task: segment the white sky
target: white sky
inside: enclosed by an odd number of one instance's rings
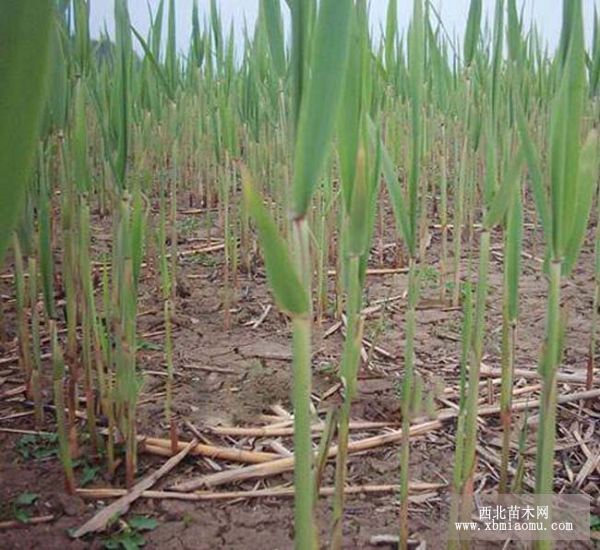
[[[525,5],[526,29],[533,19],[551,50],[555,48],[559,39],[561,24],[562,0],[519,0],[518,5],[523,1]],[[229,24],[232,19],[237,33],[241,33],[245,20],[252,29],[258,12],[259,0],[217,0],[225,28],[229,29]],[[446,28],[452,36],[457,32],[460,37],[465,26],[470,0],[432,0],[439,11]],[[90,22],[92,37],[97,38],[105,26],[112,36],[114,27],[113,12],[113,0],[90,0],[91,7]],[[187,54],[191,27],[191,17],[193,0],[176,0],[177,48]],[[160,0],[129,0],[128,4],[132,25],[145,37],[150,22],[148,5],[154,14]],[[373,30],[377,33],[384,26],[388,0],[370,0],[370,6]],[[600,0],[583,0],[587,44],[591,42],[594,5],[600,14]],[[398,0],[398,17],[400,30],[406,29],[412,10],[412,0]],[[198,0],[199,13],[201,21],[208,16],[210,8],[210,0]],[[492,18],[495,0],[483,0],[485,13]],[[283,11],[287,13],[287,4],[282,0]],[[168,4],[165,0],[165,13]]]

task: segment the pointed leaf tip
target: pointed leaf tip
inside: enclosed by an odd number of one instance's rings
[[[244,199],[249,213],[255,223],[263,250],[266,273],[276,302],[279,308],[290,315],[306,315],[309,311],[309,299],[296,271],[287,244],[280,234],[271,216],[265,207],[261,197],[254,187],[251,176],[247,168],[242,164],[241,169]]]

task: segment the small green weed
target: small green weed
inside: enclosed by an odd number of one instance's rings
[[[54,433],[41,433],[39,434],[28,434],[24,435],[17,441],[16,448],[17,452],[26,460],[40,460],[52,457],[57,456],[58,452],[58,435]]]
[[[39,496],[38,494],[26,491],[22,493],[14,500],[13,505],[13,515],[16,520],[22,523],[27,523],[31,516],[30,511],[27,509],[31,506],[38,500]]]
[[[143,516],[135,516],[127,521],[120,522],[123,528],[102,540],[103,547],[110,550],[136,550],[145,545],[146,541],[141,533],[147,531],[151,531],[157,527],[158,523],[156,519]]]

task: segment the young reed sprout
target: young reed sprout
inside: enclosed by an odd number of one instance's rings
[[[311,329],[312,319],[311,294],[312,264],[309,243],[309,230],[306,217],[312,195],[319,180],[333,134],[341,95],[341,83],[345,74],[351,16],[353,5],[351,1],[335,2],[328,0],[322,2],[314,19],[314,28],[309,28],[313,19],[310,15],[312,2],[293,0],[290,4],[292,19],[292,47],[291,68],[293,83],[293,98],[295,141],[293,161],[291,238],[293,258],[289,257],[288,250],[269,214],[253,187],[249,174],[243,175],[246,205],[257,226],[265,257],[265,263],[271,287],[280,308],[292,316],[293,348],[294,451],[295,455],[295,546],[299,549],[318,548],[313,511],[313,455],[311,435]]]
[[[392,161],[387,151],[383,149],[383,169],[395,217],[397,232],[402,238],[407,249],[409,258],[408,293],[408,301],[405,319],[406,343],[404,353],[404,366],[401,404],[403,437],[400,455],[400,497],[401,501],[400,520],[400,548],[406,548],[408,543],[408,505],[409,434],[411,414],[410,405],[413,392],[415,352],[416,310],[420,292],[418,257],[420,248],[418,223],[422,200],[420,189],[422,185],[420,181],[424,125],[422,106],[423,102],[424,61],[425,49],[425,14],[422,0],[414,0],[413,5],[413,16],[408,38],[409,45],[408,66],[408,83],[411,106],[410,115],[411,130],[410,163],[407,190],[401,189]]]
[[[113,327],[116,346],[114,359],[115,363],[115,384],[114,389],[117,423],[125,441],[127,486],[132,486],[137,465],[136,408],[141,382],[136,366],[137,285],[143,254],[144,219],[145,215],[142,208],[141,197],[138,188],[133,198],[125,191],[120,201],[118,222],[115,226],[115,245],[112,262],[113,268],[112,306]]]
[[[581,248],[598,180],[598,132],[594,129],[590,130],[582,145],[581,140],[585,90],[583,27],[582,4],[580,0],[565,2],[563,8],[563,29],[559,54],[554,62],[558,80],[550,112],[550,129],[548,150],[550,187],[546,190],[542,184],[540,155],[532,142],[522,110],[518,111],[522,139],[527,156],[536,205],[546,242],[546,268],[548,275],[548,298],[544,350],[538,366],[543,385],[537,448],[536,489],[537,494],[552,494],[554,482],[554,453],[556,429],[557,370],[561,362],[564,321],[561,311],[561,286],[563,278],[570,276]],[[551,545],[545,540],[538,545],[545,548]]]
[[[345,264],[344,275],[346,290],[346,336],[340,364],[340,377],[343,387],[344,400],[339,414],[338,427],[338,447],[331,548],[342,548],[344,498],[351,403],[357,392],[358,370],[360,362],[364,320],[362,315],[363,293],[366,264],[376,211],[376,202],[379,195],[380,171],[379,154],[380,150],[377,146],[372,123],[364,117],[362,123],[358,120],[356,130],[359,134],[356,153],[356,164],[352,174],[354,181],[346,181],[343,185],[352,186],[346,192],[349,199],[343,221],[344,257]]]

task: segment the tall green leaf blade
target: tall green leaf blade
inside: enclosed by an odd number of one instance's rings
[[[356,177],[353,192],[349,216],[349,230],[348,249],[350,254],[359,256],[365,253],[367,248],[369,204],[369,198],[367,177],[366,156],[365,148],[361,145],[357,151],[356,160]]]
[[[50,65],[48,81],[48,94],[44,128],[44,132],[48,132],[51,130],[63,129],[66,125],[68,101],[68,72],[67,61],[68,41],[64,35],[63,29],[55,22],[52,26],[50,41]],[[56,16],[54,21],[58,20],[58,16]]]
[[[349,209],[352,198],[352,191],[355,179],[356,158],[358,146],[360,122],[361,85],[360,40],[356,19],[352,15],[351,26],[351,39],[349,47],[348,67],[343,88],[341,104],[339,112],[338,133],[339,137],[337,147],[339,157],[342,193],[345,208]]]
[[[512,161],[501,185],[494,197],[483,223],[484,227],[490,229],[501,222],[503,216],[504,216],[513,200],[513,196],[519,189],[519,181],[523,158],[523,154],[521,149]]]
[[[592,44],[589,73],[590,89],[591,95],[595,96],[600,93],[600,15],[594,7],[594,20]]]
[[[306,93],[302,95],[294,160],[293,197],[293,212],[296,217],[301,217],[305,214],[328,153],[338,111],[346,66],[350,27],[350,17],[353,4],[351,0],[322,0],[321,2],[311,49],[311,71],[306,88]]]
[[[256,225],[263,251],[267,276],[276,301],[280,309],[292,315],[306,315],[310,309],[309,299],[295,269],[287,244],[280,234],[273,220],[265,207],[261,198],[254,188],[249,172],[246,168],[242,167],[243,192],[246,206]]]
[[[176,38],[176,26],[175,22],[176,18],[175,9],[175,0],[170,0],[169,4],[168,21],[167,47],[166,50],[166,67],[171,89],[176,89],[178,77],[177,70]]]
[[[485,118],[484,132],[486,137],[485,142],[486,165],[485,172],[483,179],[483,201],[486,207],[489,207],[493,201],[494,194],[496,193],[497,183],[497,145],[495,137],[495,131],[493,117],[493,113],[489,112]]]
[[[116,32],[117,65],[116,84],[114,91],[114,106],[113,121],[116,136],[115,143],[116,152],[114,164],[116,178],[121,188],[125,188],[125,181],[128,159],[130,105],[130,66],[132,54],[132,47],[130,29],[130,19],[126,0],[115,0],[114,8]]]
[[[153,54],[147,43],[138,31],[132,26],[131,30],[141,46],[154,72],[158,79],[159,84],[162,86],[164,91],[171,100],[175,101],[174,92],[167,75]]]
[[[394,165],[388,151],[383,143],[381,143],[381,156],[382,170],[390,197],[397,227],[397,228],[407,245],[411,239],[411,230],[406,203]]]
[[[202,64],[204,56],[204,43],[200,33],[200,29],[197,0],[194,0],[192,11],[192,29],[191,44],[195,65],[198,69]]]
[[[133,283],[136,288],[139,280],[139,276],[144,253],[145,242],[146,214],[142,194],[139,188],[139,182],[133,192],[131,219],[131,249],[133,276]]]
[[[507,28],[509,57],[514,62],[519,63],[521,59],[521,46],[522,42],[521,33],[521,22],[517,13],[516,0],[508,0],[507,11],[507,17],[508,23]]]
[[[152,22],[151,29],[151,44],[153,56],[157,61],[160,57],[160,52],[162,33],[163,18],[164,6],[164,0],[160,0],[157,10],[156,14]]]
[[[74,10],[75,36],[76,56],[80,71],[83,75],[87,72],[90,62],[90,47],[89,24],[89,2],[86,0],[74,0],[73,4]]]
[[[389,76],[396,65],[396,39],[398,22],[397,11],[397,4],[398,0],[388,0],[388,5],[386,17],[385,46],[385,68]]]
[[[503,57],[504,18],[504,0],[496,0],[496,6],[494,22],[493,52],[492,65],[492,107],[495,120],[497,116],[498,102],[501,82],[500,73],[501,64]]]
[[[507,214],[507,218],[505,254],[506,256],[505,267],[506,287],[508,292],[507,307],[508,318],[510,322],[516,320],[518,316],[519,281],[521,272],[522,235],[523,231],[523,210],[520,189],[513,194],[513,201]]]
[[[0,5],[0,90],[0,263],[2,263],[8,242],[19,215],[32,165],[45,97],[50,47],[50,38],[54,19],[52,11],[54,3],[50,0],[4,0]]]
[[[581,152],[579,178],[572,226],[566,246],[564,263],[563,267],[565,274],[569,275],[575,264],[584,240],[594,196],[597,186],[599,172],[600,160],[598,153],[600,144],[598,130],[591,130]]]
[[[88,150],[87,134],[86,115],[86,92],[84,83],[80,77],[75,86],[75,100],[73,138],[73,152],[75,167],[75,178],[77,187],[80,192],[88,192],[90,183],[90,175],[87,158]]]
[[[285,75],[286,69],[285,50],[283,28],[283,24],[282,20],[279,0],[261,0],[261,9],[264,14],[266,26],[270,55],[276,75],[282,79]]]
[[[295,141],[297,134],[300,115],[301,100],[305,84],[305,68],[307,61],[307,46],[309,42],[310,28],[315,1],[295,0],[286,0],[291,13],[291,47],[290,64],[291,86],[292,134]]]
[[[525,157],[528,166],[534,200],[539,219],[542,227],[546,242],[550,244],[552,236],[552,219],[549,204],[548,194],[544,186],[539,155],[537,150],[529,133],[522,105],[517,100],[516,112],[517,124]]]
[[[561,86],[564,86],[564,104],[560,106],[566,111],[561,115],[565,117],[564,137],[565,153],[562,180],[562,196],[559,198],[562,218],[560,222],[564,234],[560,233],[560,245],[559,252],[561,256],[573,226],[577,221],[575,217],[577,191],[573,188],[580,181],[578,176],[580,159],[581,121],[584,110],[585,70],[585,52],[583,18],[581,0],[568,0],[572,10],[572,18],[569,48],[565,72]]]
[[[423,128],[423,115],[422,111],[425,53],[425,36],[423,6],[422,0],[414,0],[413,6],[413,17],[409,34],[409,67],[411,115],[411,134],[412,138],[411,157],[411,163],[408,181],[408,212],[410,227],[410,240],[406,243],[410,254],[413,258],[416,254],[417,242],[418,192],[420,180],[420,171]]]
[[[482,10],[482,4],[481,0],[471,0],[468,16],[464,40],[464,62],[465,66],[471,65],[476,51],[480,33]]]

